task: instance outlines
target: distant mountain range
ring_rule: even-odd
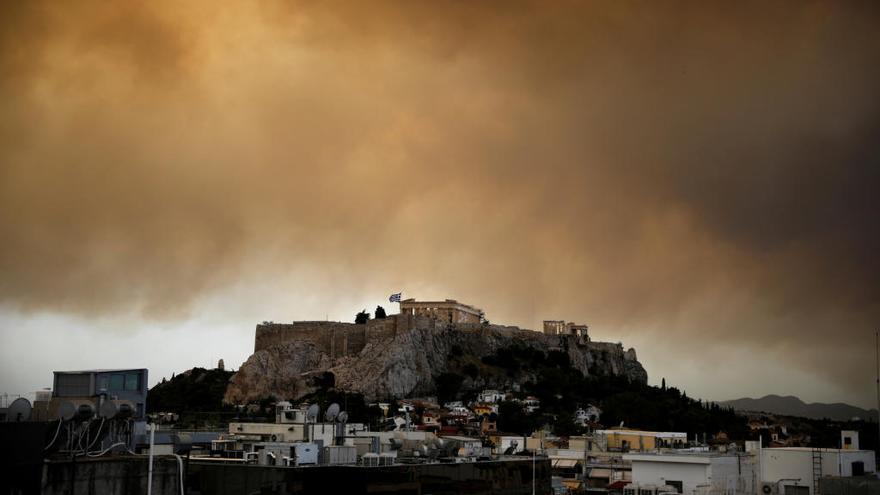
[[[791,396],[768,395],[757,399],[747,398],[718,402],[723,406],[731,406],[738,411],[744,411],[765,412],[782,415],[795,416],[816,419],[828,418],[834,420],[845,421],[857,417],[861,419],[873,418],[876,422],[877,414],[877,409],[868,410],[843,403],[805,403],[797,397]]]

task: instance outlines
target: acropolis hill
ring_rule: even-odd
[[[291,323],[264,322],[256,327],[254,352],[233,377],[227,390],[225,400],[231,403],[241,403],[269,396],[287,399],[295,399],[312,392],[322,383],[332,380],[337,388],[360,393],[371,399],[433,394],[437,376],[450,370],[448,357],[453,350],[478,359],[515,345],[526,346],[546,352],[557,350],[566,352],[573,366],[586,376],[624,376],[633,381],[647,382],[647,375],[632,349],[625,351],[621,344],[590,341],[587,326],[553,320],[544,322],[543,332],[487,323],[480,309],[453,300],[421,302],[410,299],[400,302],[400,313],[361,324],[324,321],[299,321]],[[467,378],[463,388],[499,387],[516,389],[518,385],[505,376],[481,376]]]

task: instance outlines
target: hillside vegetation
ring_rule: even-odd
[[[501,404],[498,428],[506,432],[527,434],[548,421],[553,421],[559,434],[575,434],[581,431],[572,423],[575,409],[592,404],[599,406],[603,411],[601,423],[607,426],[625,426],[647,430],[687,432],[690,436],[706,434],[708,438],[722,430],[732,439],[744,439],[749,436],[745,418],[736,414],[733,409],[689,398],[685,393],[674,387],[655,387],[620,376],[607,377],[585,376],[569,362],[569,354],[558,349],[547,352],[524,346],[513,346],[497,350],[493,355],[476,358],[462,349],[453,349],[448,357],[450,371],[439,376],[437,381],[438,401],[474,398],[482,384],[512,384],[519,399],[531,395],[541,400],[540,412],[526,415],[515,402]]]

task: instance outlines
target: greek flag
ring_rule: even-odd
[[[398,302],[398,304],[401,300],[401,297],[402,293],[393,293],[389,298],[389,302],[393,302],[391,303]]]

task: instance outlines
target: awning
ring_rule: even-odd
[[[603,468],[592,468],[589,472],[589,478],[610,478],[611,474],[611,470]]]
[[[570,479],[563,479],[562,482],[565,487],[570,490],[580,490],[584,483],[580,480]]]
[[[568,459],[554,459],[552,462],[552,467],[557,468],[572,468],[577,466],[579,462],[578,460]]]

